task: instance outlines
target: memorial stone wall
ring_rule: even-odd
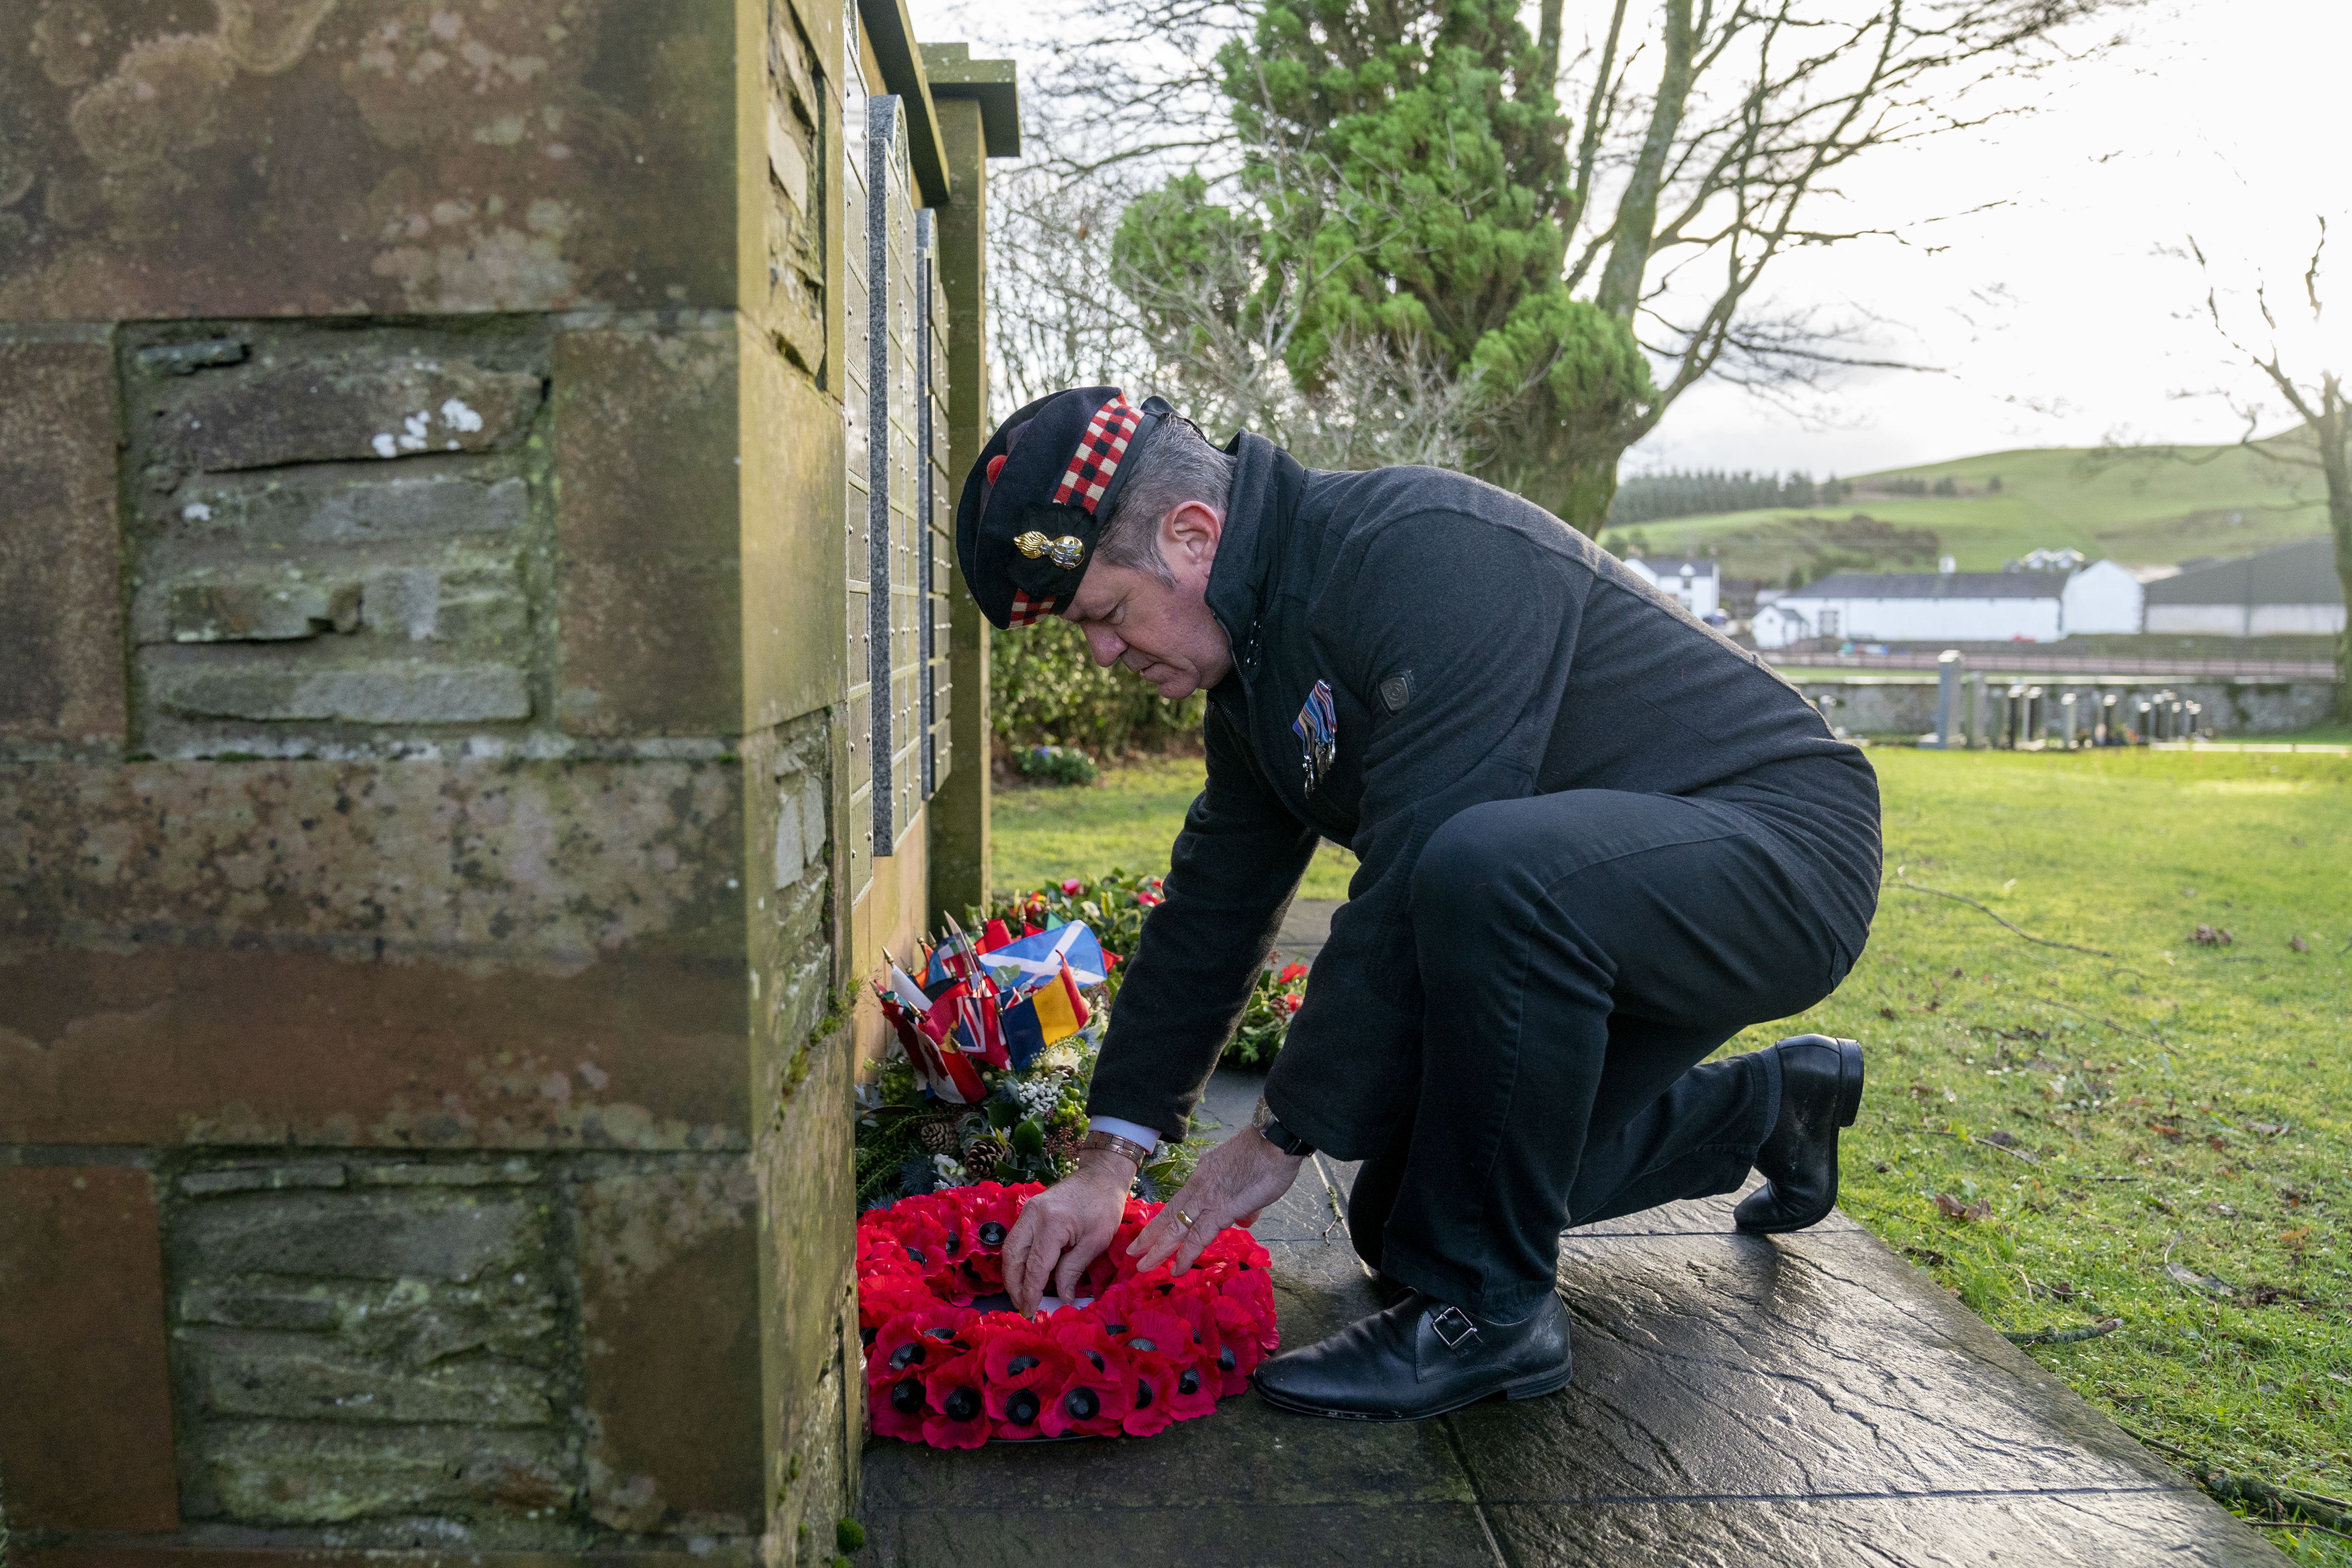
[[[825,1563],[854,1498],[862,1414],[851,1286],[850,1081],[881,1037],[857,978],[985,878],[984,751],[950,743],[984,721],[985,651],[942,554],[942,486],[986,417],[979,243],[987,155],[1013,151],[1010,68],[917,47],[902,5],[791,0],[29,0],[0,8],[0,1486],[16,1553],[28,1563],[622,1556],[651,1562]],[[876,362],[845,302],[870,258],[843,162],[873,104],[888,104],[905,223],[886,237],[899,357]],[[860,664],[851,498],[893,464],[885,660]],[[885,438],[867,439],[860,399],[877,362],[900,391]],[[879,668],[891,721],[876,795],[877,717],[851,693]]]

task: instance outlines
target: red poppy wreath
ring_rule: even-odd
[[[941,1448],[1070,1436],[1151,1436],[1176,1421],[1211,1414],[1218,1398],[1239,1393],[1278,1338],[1267,1251],[1245,1229],[1229,1228],[1213,1239],[1184,1275],[1172,1277],[1165,1264],[1140,1275],[1125,1249],[1162,1206],[1130,1199],[1109,1248],[1085,1271],[1086,1299],[1033,1321],[1012,1310],[1003,1293],[1002,1248],[1022,1207],[1043,1185],[983,1183],[908,1197],[859,1216],[857,1277],[871,1426],[878,1433]]]

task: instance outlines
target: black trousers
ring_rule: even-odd
[[[1411,912],[1426,1003],[1417,1106],[1407,1128],[1359,1171],[1349,1202],[1349,1231],[1362,1258],[1390,1277],[1480,1316],[1514,1321],[1553,1288],[1560,1231],[1675,1200],[1736,1191],[1779,1113],[1779,1060],[1769,1051],[1697,1066],[1742,1027],[1801,1012],[1833,990],[1861,950],[1876,886],[1824,898],[1804,839],[1780,814],[1713,798],[1580,790],[1475,806],[1433,834],[1414,870]]]

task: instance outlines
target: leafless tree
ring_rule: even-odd
[[[2244,425],[2240,444],[2278,463],[2317,472],[2322,478],[2339,584],[2348,614],[2352,614],[2352,410],[2348,410],[2342,381],[2352,343],[2344,318],[2326,317],[2328,226],[2325,215],[2315,217],[2316,237],[2293,289],[2277,291],[2258,269],[2250,286],[2232,286],[2192,235],[2185,248],[2206,282],[2202,311],[2234,357],[2255,372],[2297,423],[2284,436],[2262,437],[2257,432],[2278,418],[2282,411],[2266,397],[2241,397],[2223,393]],[[2352,620],[2336,637],[2337,719],[2352,722]]]
[[[1659,371],[1658,395],[1624,423],[1620,450],[1649,433],[1687,389],[1711,375],[1772,397],[1807,389],[1843,368],[1895,364],[1855,351],[1856,323],[1770,305],[1758,291],[1769,268],[1788,252],[1872,237],[1904,241],[1895,231],[1822,222],[1853,164],[1876,150],[1969,130],[2030,107],[2030,97],[2004,88],[2116,41],[2078,37],[2083,23],[2136,0],[1606,0],[1591,7],[1594,38],[1562,69],[1566,0],[1542,0],[1538,50],[1581,115],[1574,133],[1570,189],[1559,219],[1570,236],[1567,283],[1629,321]]]

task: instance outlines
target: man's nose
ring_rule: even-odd
[[[1106,627],[1087,627],[1085,634],[1089,648],[1090,656],[1098,666],[1108,668],[1118,661],[1127,646],[1117,635]]]

